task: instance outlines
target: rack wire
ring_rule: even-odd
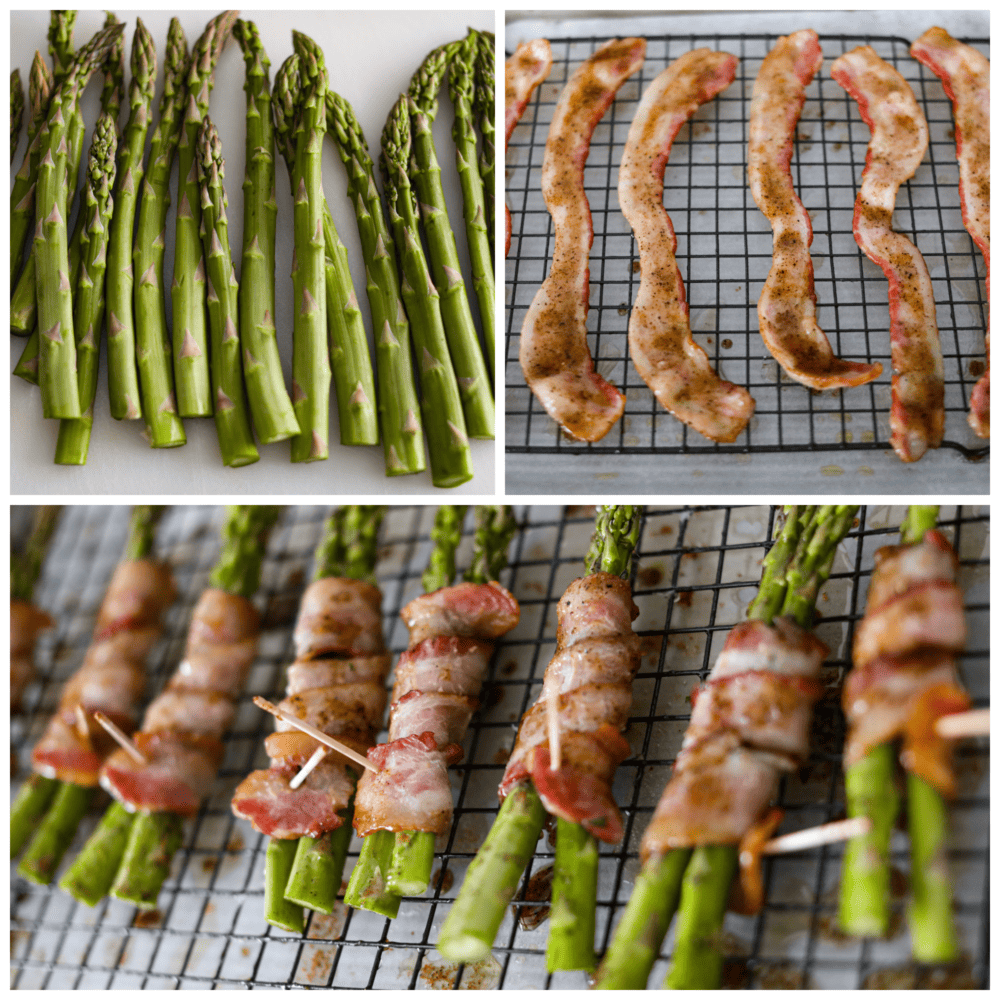
[[[252,767],[267,766],[262,744],[271,722],[250,704],[252,694],[280,697],[294,616],[326,510],[316,507],[288,508],[272,536],[258,600],[267,626],[213,793],[189,826],[155,913],[145,917],[123,903],[105,900],[91,911],[57,890],[11,878],[11,986],[18,989],[297,988],[583,988],[584,973],[545,973],[546,922],[527,930],[509,913],[488,962],[463,969],[442,960],[433,947],[450,901],[496,813],[496,791],[519,717],[537,695],[555,642],[556,604],[567,584],[580,573],[593,522],[593,508],[516,507],[523,528],[515,538],[503,581],[521,601],[521,622],[501,643],[466,741],[467,759],[453,773],[456,807],[453,829],[439,841],[433,892],[403,902],[396,921],[339,906],[331,917],[313,914],[302,937],[267,926],[263,916],[264,839],[228,811],[232,790]],[[600,848],[597,949],[604,949],[638,872],[638,844],[665,783],[689,717],[689,689],[706,675],[730,627],[742,618],[756,588],[775,517],[768,507],[649,506],[637,550],[634,585],[643,654],[627,736],[634,753],[619,769],[613,790],[627,817],[624,843]],[[734,987],[988,986],[988,748],[972,741],[960,749],[959,796],[952,806],[950,858],[963,963],[948,972],[924,973],[910,965],[900,897],[893,900],[897,931],[888,942],[864,943],[842,940],[834,930],[840,847],[766,860],[767,901],[761,915],[726,919],[727,983]],[[106,582],[124,543],[128,509],[111,507],[67,507],[35,596],[59,621],[38,647],[37,675],[11,733],[20,761],[14,787],[26,776],[29,754],[57,701],[62,683],[80,666]],[[903,507],[861,508],[857,527],[844,542],[820,599],[818,633],[832,650],[826,669],[828,695],[818,705],[808,766],[781,785],[786,830],[833,820],[842,813],[840,685],[856,623],[861,617],[875,549],[894,540]],[[174,565],[180,594],[151,662],[149,695],[159,690],[181,656],[187,620],[217,552],[218,507],[171,508],[158,531],[158,548]],[[983,507],[942,507],[940,524],[959,552],[970,638],[960,670],[976,705],[989,704],[989,510]],[[407,645],[398,609],[420,590],[434,508],[392,507],[385,520],[378,570],[388,643],[395,652]],[[531,878],[552,863],[553,852],[543,837],[527,874]],[[893,842],[893,868],[906,870],[906,838],[899,832]],[[673,943],[669,936],[650,982],[661,982]],[[469,564],[471,515],[458,556],[459,567]],[[538,907],[519,895],[513,909],[538,918]],[[72,855],[93,827],[96,815],[79,831]],[[348,872],[360,848],[355,837],[348,862]]]
[[[569,76],[606,38],[553,39],[553,69],[527,108],[507,151],[507,195],[513,222],[512,250],[506,262],[506,449],[512,453],[714,454],[799,451],[840,452],[889,449],[890,372],[888,288],[882,271],[861,253],[852,235],[853,209],[870,135],[854,101],[828,74],[832,60],[859,44],[869,44],[909,81],[931,128],[928,153],[913,179],[901,188],[894,218],[895,229],[913,238],[926,260],[933,281],[945,371],[946,436],[942,445],[969,459],[984,459],[989,449],[967,426],[968,399],[985,363],[983,340],[988,311],[985,264],[962,223],[951,104],[936,77],[909,56],[909,39],[864,35],[821,35],[825,64],[809,88],[791,164],[795,187],[812,218],[818,318],[839,357],[883,363],[883,375],[872,383],[843,391],[814,393],[788,378],[766,349],[758,332],[756,305],[771,263],[772,237],[769,224],[753,201],[746,179],[747,132],[753,83],[776,34],[710,34],[648,36],[646,63],[622,88],[595,132],[584,176],[596,232],[590,259],[590,341],[597,370],[627,395],[624,416],[603,440],[589,445],[563,434],[527,388],[518,360],[520,326],[552,259],[553,228],[541,194],[541,169],[549,126],[558,97]],[[701,46],[733,53],[740,59],[734,84],[698,111],[675,139],[664,177],[664,202],[678,236],[678,261],[687,292],[694,335],[722,377],[748,388],[757,407],[747,431],[733,444],[716,444],[679,422],[658,404],[629,359],[626,327],[639,284],[639,257],[629,224],[620,211],[617,195],[618,167],[640,95],[651,80],[676,57]],[[988,54],[988,38],[963,39]]]

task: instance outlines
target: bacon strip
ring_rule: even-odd
[[[884,547],[875,554],[876,565],[869,587],[865,616],[855,632],[853,652],[854,667],[843,687],[843,708],[849,724],[843,760],[846,770],[873,748],[903,736],[904,746],[901,758],[904,767],[922,777],[946,797],[953,797],[956,785],[949,742],[937,737],[933,726],[941,716],[966,710],[970,704],[957,675],[955,656],[964,648],[966,633],[962,596],[956,582],[958,560],[948,540],[939,531],[929,531],[917,545]]]
[[[777,618],[771,627],[760,622],[745,622],[733,628],[707,682],[697,692],[693,713],[671,778],[660,799],[640,846],[643,859],[680,847],[740,843],[766,814],[782,773],[795,770],[808,756],[812,708],[823,692],[818,678],[828,648],[810,632],[803,630],[790,619]]]
[[[632,697],[632,680],[640,660],[639,640],[630,625],[638,614],[628,581],[601,571],[570,583],[558,605],[557,649],[545,672],[542,692],[524,716],[498,792],[503,799],[518,783],[531,778],[548,812],[584,826],[594,837],[611,844],[621,839],[624,831],[620,812],[612,797],[611,785],[617,766],[632,753],[621,733],[627,724]],[[557,698],[562,762],[558,772],[551,769],[547,723],[548,701]]]
[[[16,711],[20,706],[21,699],[24,691],[34,675],[33,652],[38,637],[41,632],[55,624],[54,620],[43,610],[27,601],[11,598],[10,607],[10,668],[11,690],[11,710]]]
[[[505,154],[512,132],[521,118],[534,90],[549,76],[552,66],[552,55],[550,43],[545,39],[536,39],[519,44],[514,54],[505,63]],[[505,204],[505,258],[509,252],[511,241],[511,218],[509,209]]]
[[[594,129],[607,110],[620,86],[641,67],[645,56],[645,41],[637,37],[606,42],[576,70],[560,96],[550,128],[542,170],[542,192],[554,222],[555,244],[551,270],[535,296],[525,318],[520,337],[520,361],[527,384],[551,417],[569,434],[580,440],[596,441],[604,437],[624,411],[624,396],[595,371],[587,340],[586,322],[589,305],[589,254],[593,239],[592,219],[584,187],[584,170]]]
[[[382,721],[386,700],[385,679],[391,664],[382,633],[380,589],[368,583],[346,578],[325,578],[313,582],[302,597],[294,635],[297,661],[287,669],[286,699],[280,705],[363,755],[374,745]],[[295,839],[305,836],[316,837],[343,824],[342,814],[354,792],[359,767],[331,751],[295,790],[289,783],[320,744],[288,723],[278,720],[275,731],[264,743],[271,760],[270,769],[253,771],[237,788],[232,799],[233,814],[251,821],[254,829],[276,839]]]
[[[852,224],[856,241],[868,257],[882,269],[888,280],[893,374],[890,422],[892,446],[904,462],[917,461],[928,449],[940,446],[945,425],[943,367],[931,280],[921,253],[911,241],[891,229],[891,219],[899,186],[913,176],[927,149],[928,131],[926,120],[906,80],[871,48],[863,45],[839,57],[832,65],[831,75],[858,102],[859,110],[872,133]]]
[[[65,685],[58,707],[32,754],[33,769],[44,776],[87,787],[97,786],[101,765],[117,745],[93,719],[93,713],[100,710],[128,734],[134,730],[145,686],[145,659],[161,633],[163,615],[177,595],[172,576],[167,566],[150,560],[123,561],[115,570],[98,614],[91,645],[80,668]],[[86,727],[82,732],[78,708],[82,710]]]
[[[739,61],[732,55],[699,48],[680,57],[656,77],[643,94],[630,129],[620,168],[618,192],[621,209],[634,231],[640,254],[641,282],[629,321],[629,353],[633,363],[662,406],[682,421],[713,441],[732,442],[741,434],[754,411],[754,400],[744,388],[719,378],[703,349],[692,338],[684,287],[675,256],[677,241],[671,220],[663,206],[663,176],[675,136],[697,109],[731,84]]]
[[[381,768],[377,773],[366,769],[358,783],[354,813],[354,828],[361,837],[377,830],[444,832],[450,829],[453,807],[447,767],[463,757],[461,746],[497,639],[516,626],[521,611],[515,598],[497,582],[486,584],[463,583],[414,598],[399,614],[411,632],[408,647],[397,663],[390,715],[388,742],[368,750],[368,757]]]
[[[952,102],[955,125],[956,151],[959,164],[959,187],[964,224],[983,255],[987,270],[986,287],[989,292],[990,241],[989,230],[990,187],[990,63],[979,51],[954,39],[942,28],[932,27],[913,43],[910,53],[939,77],[946,94]],[[975,387],[970,402],[969,424],[979,437],[989,438],[990,377],[989,372],[989,330],[987,326],[986,339],[986,371]]]
[[[184,659],[163,691],[147,708],[142,729],[134,741],[148,763],[139,764],[122,748],[110,755],[100,772],[100,785],[131,809],[147,812],[171,812],[183,815],[194,815],[201,800],[209,794],[223,756],[222,738],[235,716],[235,701],[243,687],[250,666],[256,655],[260,626],[258,611],[248,599],[211,588],[202,593],[190,623]]]
[[[883,366],[837,359],[817,320],[813,269],[809,250],[813,235],[809,216],[793,187],[790,166],[795,132],[805,100],[805,91],[820,67],[823,58],[816,31],[806,29],[780,38],[764,59],[754,85],[750,114],[748,174],[753,198],[773,229],[773,263],[758,302],[759,330],[767,348],[790,377],[812,389],[819,390],[860,385],[880,376]]]

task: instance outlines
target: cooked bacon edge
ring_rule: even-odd
[[[751,192],[759,208],[771,223],[773,234],[773,262],[758,302],[759,330],[767,348],[790,377],[812,389],[819,390],[860,385],[880,376],[882,365],[847,361],[837,358],[817,320],[813,269],[809,250],[813,237],[810,218],[794,189],[790,169],[795,132],[805,100],[805,91],[822,64],[822,52],[815,30],[805,29],[780,38],[762,62],[753,90],[749,127],[748,173]]]
[[[514,54],[505,62],[505,154],[512,132],[521,118],[534,90],[549,76],[552,66],[552,55],[550,43],[545,39],[536,39],[519,44]],[[510,209],[505,205],[505,258],[509,252],[511,241],[511,222]]]
[[[640,254],[641,281],[628,323],[629,357],[661,405],[679,419],[713,441],[733,442],[743,431],[754,410],[754,400],[745,389],[718,377],[705,352],[692,338],[684,286],[676,260],[677,239],[669,216],[663,205],[663,177],[673,142],[680,128],[706,103],[732,83],[738,62],[735,56],[700,48],[680,57],[654,79],[644,91],[630,129],[620,167],[618,191],[621,209],[633,229]]]
[[[987,271],[986,287],[989,294],[990,238],[989,230],[990,190],[990,63],[977,49],[956,40],[940,27],[932,27],[913,43],[910,53],[939,77],[946,94],[952,102],[955,126],[956,152],[959,165],[959,188],[964,224],[983,255]],[[970,402],[969,423],[978,436],[988,438],[990,421],[989,328],[987,324],[986,339],[986,371],[974,388]]]
[[[117,565],[97,616],[93,638],[80,669],[66,682],[58,707],[32,754],[33,770],[50,778],[87,787],[97,786],[100,768],[116,744],[91,716],[100,710],[128,734],[135,729],[145,686],[145,661],[162,630],[162,617],[177,595],[172,576],[167,566],[150,560],[124,561]],[[82,708],[87,730],[82,733],[77,708]]]
[[[542,192],[554,223],[554,250],[551,270],[533,299],[522,325],[519,356],[526,382],[543,407],[565,432],[580,440],[597,441],[605,436],[624,411],[624,396],[595,371],[587,340],[586,320],[589,307],[589,254],[593,239],[592,218],[584,187],[584,170],[594,129],[612,102],[620,86],[643,65],[646,45],[644,38],[613,39],[598,48],[573,74],[558,99],[548,137],[542,169]]]
[[[889,285],[890,332],[893,370],[890,419],[892,447],[904,462],[919,460],[928,449],[940,446],[945,425],[943,364],[937,326],[933,289],[925,261],[914,243],[890,228],[898,187],[915,174],[928,145],[928,125],[908,83],[893,67],[879,57],[871,47],[861,46],[839,57],[832,65],[831,75],[858,102],[859,112],[872,131],[860,188],[856,201],[853,224],[855,240],[866,255],[884,271]]]

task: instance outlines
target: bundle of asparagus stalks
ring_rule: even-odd
[[[389,114],[380,150],[386,203],[375,179],[375,163],[350,102],[335,91],[322,48],[304,32],[292,31],[293,52],[270,81],[270,62],[255,24],[227,10],[210,20],[190,51],[179,19],[172,18],[163,53],[163,91],[153,129],[158,63],[155,39],[138,18],[131,45],[129,86],[125,93],[126,26],[109,14],[105,27],[77,51],[72,43],[76,11],[52,11],[49,39],[52,67],[36,52],[26,102],[19,72],[11,74],[11,158],[26,116],[29,142],[11,192],[11,331],[28,339],[14,373],[40,388],[43,417],[60,420],[56,463],[85,465],[94,422],[101,340],[106,329],[110,411],[116,420],[141,420],[151,448],[174,448],[186,444],[184,419],[214,416],[222,463],[233,468],[259,461],[259,446],[288,440],[293,463],[329,458],[330,390],[335,387],[341,446],[383,446],[386,476],[421,474],[429,465],[434,486],[455,487],[473,478],[470,439],[494,437],[494,402],[487,361],[493,366],[494,314],[492,209],[494,37],[475,30],[430,52]],[[230,36],[236,37],[245,59],[246,133],[242,255],[238,274],[228,236],[224,151],[208,109],[217,65]],[[285,224],[293,229],[291,389],[285,384],[276,322],[275,148],[286,163],[294,211]],[[371,320],[368,328],[323,187],[321,158],[328,133],[347,172],[347,195],[358,224]],[[432,130],[441,90],[448,89],[454,109],[453,140],[479,324],[474,317],[446,204]],[[167,322],[164,262],[173,160],[180,179],[176,210],[171,322]],[[105,81],[100,114],[86,158],[81,96],[90,78],[100,72]]]

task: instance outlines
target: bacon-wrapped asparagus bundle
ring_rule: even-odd
[[[966,632],[962,594],[956,583],[958,560],[947,538],[934,528],[938,507],[912,507],[902,530],[903,545],[882,547],[876,554],[864,617],[854,634],[853,669],[843,688],[843,708],[849,724],[844,755],[848,814],[869,816],[874,826],[870,834],[848,844],[844,857],[839,919],[846,932],[862,936],[883,936],[889,929],[889,842],[900,803],[895,787],[895,740],[902,739],[901,763],[906,771],[912,856],[910,923],[914,956],[921,962],[951,961],[958,953],[952,919],[945,853],[945,800],[955,797],[956,785],[950,742],[936,734],[935,724],[943,715],[966,710],[971,703],[957,676],[956,657],[965,646]],[[933,857],[932,866],[920,862]]]
[[[135,507],[124,559],[116,568],[97,616],[93,638],[81,667],[65,685],[60,702],[32,756],[33,772],[49,782],[32,781],[23,789],[12,809],[12,857],[55,797],[18,870],[21,874],[44,885],[49,883],[90,802],[100,768],[116,744],[92,719],[92,712],[101,711],[128,733],[134,728],[145,686],[145,660],[161,632],[163,614],[177,596],[169,568],[148,557],[163,507]]]
[[[495,641],[518,624],[520,609],[513,595],[493,579],[505,563],[505,552],[515,525],[508,508],[480,507],[474,564],[463,583],[447,587],[454,575],[454,551],[460,538],[465,508],[441,507],[436,520],[434,536],[436,544],[424,583],[427,593],[411,601],[400,613],[410,632],[408,647],[397,663],[390,713],[389,741],[370,750],[367,755],[381,770],[364,772],[359,782],[354,815],[354,830],[366,840],[345,896],[347,902],[394,918],[401,896],[424,893],[429,882],[436,834],[445,833],[451,826],[453,803],[447,769],[464,755],[461,747],[482,686]]]

